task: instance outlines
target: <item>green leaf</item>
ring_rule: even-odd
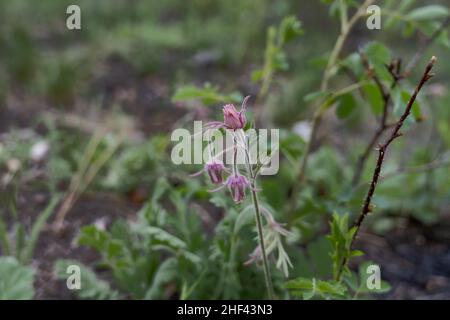
[[[370,64],[376,66],[376,65],[381,66],[385,64],[389,64],[391,60],[391,54],[388,48],[382,44],[378,42],[372,41],[374,42],[370,42],[365,48],[364,51]]]
[[[449,11],[446,7],[439,5],[430,5],[422,7],[413,10],[406,15],[405,17],[406,19],[418,21],[423,20],[428,20],[437,19],[441,18],[446,17],[449,15]]]
[[[348,93],[347,93],[338,98],[338,107],[336,108],[336,112],[337,116],[341,119],[344,119],[351,115],[353,111],[354,111],[356,107],[356,103],[354,98],[352,94]]]
[[[77,243],[81,245],[85,245],[96,249],[99,251],[104,251],[106,247],[107,243],[110,239],[108,234],[104,231],[100,230],[94,225],[90,225],[82,228],[79,235],[77,239]]]
[[[349,256],[352,257],[357,257],[365,255],[363,254],[365,253],[359,250],[354,250],[352,251],[351,251]]]
[[[344,260],[349,260],[352,256],[356,256],[360,255],[360,251],[351,251],[350,247],[354,234],[356,231],[356,227],[348,228],[348,213],[341,216],[335,212],[333,215],[332,221],[330,223],[330,233],[327,237],[331,244],[332,248],[330,255],[332,259],[333,265],[333,277],[337,280],[340,269]],[[342,270],[346,271],[347,269]]]
[[[323,237],[319,239],[310,243],[307,248],[308,256],[309,256],[314,267],[314,275],[323,278],[330,277],[333,271],[332,268],[332,260],[329,254],[331,247],[330,242],[325,238]]]
[[[311,102],[316,100],[319,99],[331,96],[331,93],[326,91],[313,91],[315,92],[308,93],[308,94],[304,96],[304,101],[307,102]]]
[[[160,264],[152,280],[152,285],[148,290],[145,295],[145,299],[153,299],[162,298],[163,285],[173,280],[177,276],[178,272],[178,264],[177,259],[171,257]]]
[[[34,270],[30,267],[21,265],[14,257],[0,257],[0,300],[25,300],[32,299],[34,295],[33,280],[34,282]]]
[[[372,111],[375,115],[381,115],[383,111],[383,99],[380,91],[378,87],[374,84],[368,84],[363,87],[363,90],[368,101],[371,107]]]
[[[180,239],[164,230],[156,227],[147,226],[139,229],[141,232],[146,234],[154,238],[154,240],[167,245],[172,248],[177,249],[185,249],[186,247],[186,243]]]
[[[302,25],[301,21],[300,21],[294,16],[288,16],[283,19],[280,25],[279,30],[279,45],[281,46],[289,42],[299,36],[303,34],[303,31],[301,27]]]
[[[106,232],[98,229],[95,225],[91,225],[82,228],[76,242],[80,245],[83,245],[91,247],[103,254],[105,258],[109,261],[125,256],[126,249],[123,243],[116,239],[112,239],[110,235]]]
[[[441,45],[447,49],[450,49],[450,42],[449,35],[447,30],[443,30],[438,37],[436,41]]]
[[[406,38],[410,38],[413,35],[416,28],[415,24],[409,21],[405,23],[403,28],[402,31],[402,36]]]
[[[56,274],[59,279],[68,280],[66,279],[70,276],[67,272],[69,266],[74,265],[80,267],[80,290],[74,290],[74,292],[79,298],[86,299],[94,299],[98,300],[113,299],[119,299],[119,292],[111,289],[108,283],[98,278],[94,272],[89,268],[83,264],[77,261],[73,260],[58,260],[54,265],[54,269]]]
[[[381,80],[391,80],[392,78],[388,71],[386,67],[391,61],[391,53],[389,49],[385,46],[379,42],[373,41],[368,44],[365,48],[364,51],[369,63],[374,69],[376,73]]]
[[[347,68],[353,71],[354,74],[359,77],[363,74],[364,70],[363,64],[361,63],[361,59],[360,54],[359,54],[355,52],[349,55],[341,62],[342,66]]]

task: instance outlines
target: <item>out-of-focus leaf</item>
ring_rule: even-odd
[[[407,19],[418,21],[423,20],[428,20],[437,19],[445,17],[449,15],[449,11],[446,7],[439,5],[430,5],[418,8],[417,8],[408,13],[405,17]]]
[[[180,239],[172,235],[166,231],[162,229],[155,227],[148,226],[139,229],[144,233],[145,233],[149,235],[159,242],[166,244],[173,248],[178,249],[182,249],[186,248],[186,243]]]
[[[304,96],[304,101],[307,102],[311,102],[316,100],[319,99],[327,97],[331,95],[331,93],[326,91],[314,91],[316,92],[312,92]]]
[[[99,300],[114,299],[119,299],[119,292],[111,289],[108,283],[98,278],[94,272],[89,268],[83,264],[77,261],[73,260],[59,260],[54,264],[54,269],[56,274],[59,279],[67,280],[70,275],[67,273],[68,267],[72,265],[80,267],[80,290],[74,290],[74,293],[79,297],[83,299],[95,299]]]
[[[353,111],[354,111],[356,107],[356,103],[354,98],[352,94],[348,93],[349,94],[345,94],[338,98],[338,105],[336,109],[336,113],[337,115],[340,119],[344,119],[351,115]]]
[[[379,42],[373,41],[368,44],[364,49],[365,54],[370,64],[374,69],[379,78],[383,80],[391,80],[391,76],[385,66],[391,62],[391,53],[389,49],[385,46]]]
[[[177,273],[177,266],[178,266],[176,258],[171,257],[160,264],[153,278],[151,287],[148,290],[145,295],[145,299],[156,299],[161,297],[161,293],[163,289],[163,285],[171,281],[176,277]]]
[[[91,225],[82,228],[79,235],[77,239],[77,243],[81,245],[85,245],[91,247],[95,249],[105,256],[105,258],[109,260],[119,258],[124,256],[126,250],[123,243],[122,243],[116,239],[112,239],[108,233],[102,230],[99,230],[95,225]]]
[[[378,42],[372,41],[374,42],[370,42],[365,48],[364,51],[367,58],[372,65],[379,65],[388,64],[391,60],[391,54],[388,48],[382,44]]]
[[[448,49],[450,49],[450,42],[449,35],[447,30],[443,30],[438,37],[436,41],[441,45]]]
[[[332,274],[332,261],[329,253],[331,249],[330,243],[324,237],[310,243],[307,248],[308,255],[311,259],[311,261],[314,267],[314,274],[322,278],[330,277]]]
[[[359,54],[357,53],[352,53],[343,60],[341,64],[345,67],[348,68],[353,71],[354,74],[358,77],[362,75],[364,70],[363,66],[361,62],[361,58]]]
[[[21,265],[14,257],[0,257],[0,300],[25,300],[32,299],[34,295],[33,280],[34,282],[34,270],[30,267]]]
[[[288,16],[290,17],[285,17],[281,23],[279,29],[279,45],[283,45],[303,34],[303,31],[301,27],[302,25],[301,21],[300,21],[294,16]]]
[[[371,107],[372,111],[375,115],[380,115],[383,111],[383,99],[379,89],[376,85],[372,84],[368,84],[363,87],[363,90],[368,101]]]

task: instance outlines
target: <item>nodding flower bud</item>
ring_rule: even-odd
[[[208,174],[213,184],[219,184],[223,183],[223,179],[222,176],[224,169],[225,171],[225,166],[221,162],[212,160],[214,161],[205,164],[205,170]]]
[[[232,174],[234,175],[229,176],[227,180],[226,184],[229,188],[234,202],[239,203],[243,201],[245,197],[245,189],[250,186],[250,185],[246,177],[242,175],[236,174]]]
[[[223,107],[224,121],[224,123],[227,128],[235,130],[244,128],[244,127],[246,123],[246,118],[243,112],[238,112],[233,104],[228,104]]]

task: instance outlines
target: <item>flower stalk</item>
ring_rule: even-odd
[[[257,193],[256,182],[262,163],[260,163],[254,167],[250,156],[251,144],[249,136],[245,134],[244,130],[247,120],[245,115],[246,107],[249,95],[244,100],[240,111],[237,111],[234,105],[228,104],[223,107],[223,114],[224,118],[223,122],[217,121],[208,122],[204,127],[208,130],[216,130],[221,128],[233,136],[233,146],[214,155],[211,153],[211,159],[201,171],[190,176],[196,176],[204,172],[208,173],[212,183],[219,185],[214,189],[208,191],[215,192],[227,187],[230,191],[231,197],[236,204],[244,202],[247,189],[251,191],[252,203],[244,211],[248,209],[253,209],[255,213],[255,217],[258,239],[258,244],[255,250],[250,254],[250,259],[243,264],[246,265],[258,261],[262,261],[265,283],[267,290],[267,297],[271,300],[275,298],[268,256],[275,252],[278,253],[276,267],[282,271],[287,278],[288,276],[288,270],[292,265],[289,257],[283,247],[281,239],[290,233],[281,224],[276,221],[268,209],[261,204]],[[219,155],[228,151],[233,151],[233,160],[230,171],[222,162],[215,160]],[[238,161],[238,151],[244,152],[244,164],[247,172],[244,175],[239,172]],[[222,172],[229,172],[230,174],[224,183],[222,180]],[[265,220],[268,225],[262,225]]]
[[[269,299],[272,300],[274,299],[274,292],[273,287],[270,270],[266,253],[266,250],[264,241],[264,237],[261,218],[261,214],[258,197],[256,191],[256,177],[253,173],[252,167],[250,163],[250,157],[248,151],[246,153],[246,160],[249,173],[251,177],[251,188],[252,200],[255,212],[256,221],[258,233],[259,245],[261,249],[261,254],[262,258],[265,281]]]

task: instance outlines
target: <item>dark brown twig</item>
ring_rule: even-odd
[[[389,111],[389,106],[391,99],[391,91],[403,77],[400,74],[401,63],[400,59],[395,60],[387,67],[393,78],[393,81],[389,90],[385,87],[368,61],[366,56],[361,51],[360,53],[361,60],[369,77],[373,79],[379,90],[383,100],[383,111],[378,128],[373,135],[363,153],[359,157],[356,166],[355,172],[352,181],[352,186],[358,185],[367,160],[376,143],[384,132],[386,130],[391,126],[387,123]]]
[[[384,105],[383,108],[383,114],[378,128],[373,135],[363,153],[358,158],[352,182],[352,186],[354,187],[358,185],[367,160],[371,152],[374,148],[375,144],[382,135],[390,126],[386,123],[389,111],[389,103],[391,92],[386,90],[363,54],[360,54],[362,62],[369,76],[372,77],[378,87],[383,98]],[[401,60],[399,59],[391,64],[388,69],[393,79],[391,90],[397,85],[399,81],[409,76],[428,48],[450,24],[450,17],[447,17],[441,24],[423,44],[418,50],[409,63],[403,73],[401,73]]]
[[[427,65],[420,81],[410,98],[404,112],[393,128],[390,134],[386,139],[384,143],[379,145],[378,150],[378,156],[375,169],[372,178],[369,189],[365,198],[361,213],[354,225],[356,229],[353,235],[349,248],[350,251],[363,222],[368,213],[372,211],[372,200],[380,175],[386,151],[389,146],[394,140],[402,135],[400,131],[406,119],[409,115],[412,107],[420,91],[425,83],[433,76],[430,72],[436,61],[436,57],[433,56]],[[348,259],[344,258],[339,271],[338,272],[337,280],[339,280],[343,270],[347,263]]]
[[[409,115],[413,104],[415,101],[418,94],[425,83],[433,76],[430,72],[437,58],[433,56],[430,61],[427,65],[423,75],[419,83],[414,92],[410,98],[404,112],[391,132],[390,136],[386,140],[383,145],[382,143],[378,148],[379,153],[375,170],[373,175],[371,184],[365,200],[362,212],[355,225],[357,229],[353,237],[354,240],[357,235],[359,229],[365,217],[371,210],[371,200],[375,190],[379,177],[386,150],[391,143],[397,138],[401,136],[400,130],[404,122]]]

